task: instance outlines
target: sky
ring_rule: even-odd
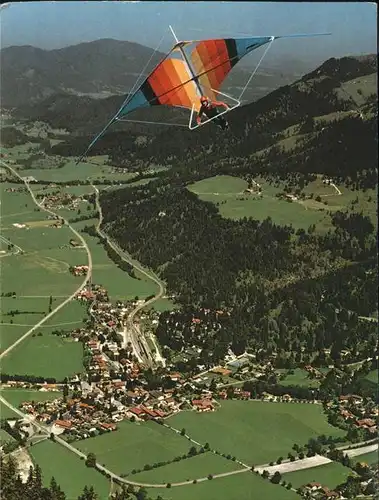
[[[276,56],[287,55],[302,59],[323,61],[330,57],[340,57],[345,55],[377,52],[377,7],[375,3],[367,2],[224,2],[177,1],[167,2],[108,2],[67,1],[61,2],[15,2],[2,6],[0,13],[2,48],[13,45],[30,45],[45,49],[54,49],[103,38],[132,41],[155,48],[164,34],[164,39],[160,49],[167,51],[174,41],[168,29],[169,23],[173,26],[179,39],[196,39],[231,36],[262,35],[280,35],[292,33],[331,32],[332,36],[298,40],[284,40],[275,46]]]

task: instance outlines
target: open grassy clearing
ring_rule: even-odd
[[[42,376],[45,377],[52,377],[61,382],[65,377],[71,376],[83,370],[82,357],[83,359],[83,349],[81,343],[55,336],[49,333],[41,332],[42,336],[30,336],[21,344],[4,358],[2,366],[3,372],[10,374]]]
[[[220,213],[224,218],[238,219],[245,217],[251,217],[261,221],[270,216],[275,223],[282,225],[291,224],[297,229],[302,228],[306,229],[312,224],[318,224],[324,220],[326,216],[326,212],[306,208],[298,203],[278,199],[275,195],[284,189],[281,187],[277,187],[261,179],[256,181],[262,186],[262,195],[251,193],[244,194],[243,190],[247,188],[247,184],[244,180],[236,178],[230,178],[227,176],[217,176],[212,178],[206,179],[193,184],[187,187],[193,192],[197,193],[202,200],[218,204]],[[325,207],[320,203],[320,209]],[[236,179],[232,181],[229,179]]]
[[[101,164],[82,162],[75,166],[76,159],[67,160],[67,158],[61,158],[65,163],[63,167],[59,168],[46,168],[42,169],[38,168],[26,169],[22,169],[21,176],[32,176],[39,181],[62,182],[72,180],[78,180],[83,181],[87,180],[91,181],[96,180],[123,180],[134,177],[135,174],[118,173],[111,171],[112,167]]]
[[[362,105],[366,100],[372,93],[377,93],[377,73],[371,74],[356,78],[347,82],[342,83],[340,89],[337,89],[337,93],[338,97],[346,100],[350,96],[358,105]]]
[[[11,441],[15,441],[15,439],[3,429],[0,429],[0,446],[5,443]]]
[[[346,481],[347,477],[352,473],[351,469],[337,462],[333,462],[331,463],[311,468],[283,474],[283,479],[288,482],[291,482],[294,488],[298,488],[310,482],[318,482],[327,487],[333,489],[338,485]]]
[[[40,443],[29,449],[34,462],[40,465],[43,472],[43,480],[45,485],[49,485],[52,476],[54,476],[57,482],[66,494],[67,500],[77,500],[78,496],[82,493],[84,486],[93,486],[100,499],[104,499],[108,498],[110,487],[109,481],[102,475],[91,468],[86,467],[85,463],[71,452],[59,445],[48,440]]]
[[[159,492],[165,500],[261,500],[265,499],[270,500],[295,500],[299,497],[293,492],[287,490],[279,485],[275,485],[251,472],[246,472],[238,474],[206,481],[200,483],[170,488]],[[154,498],[158,491],[148,487],[148,494]]]
[[[177,305],[171,300],[167,298],[161,298],[156,301],[151,305],[150,309],[153,309],[160,312],[166,311],[170,311],[179,308],[179,306]]]
[[[308,373],[304,370],[299,369],[295,369],[293,374],[287,375],[284,380],[280,380],[280,385],[284,386],[295,385],[303,387],[319,387],[320,383],[318,379],[312,379],[308,377]],[[286,373],[286,370],[283,371]]]
[[[16,298],[3,297],[0,299],[1,311],[1,336],[0,345],[2,350],[7,348],[12,344],[31,327],[27,325],[33,325],[42,319],[48,311],[49,303],[49,298],[35,298],[31,300]],[[9,315],[9,312],[18,310],[20,314]]]
[[[40,151],[40,147],[39,143],[29,142],[24,144],[11,147],[3,148],[4,153],[8,154],[8,159],[12,159],[17,161],[17,159],[27,159],[30,155]]]
[[[161,461],[172,460],[177,456],[187,453],[192,445],[189,441],[164,427],[156,423],[148,422],[139,424],[126,421],[119,423],[117,431],[74,443],[74,446],[87,454],[92,451],[95,454],[99,463],[104,465],[114,472],[120,474],[130,473],[134,469],[143,469],[144,465],[156,463]],[[131,475],[131,479],[135,476]]]
[[[320,405],[283,403],[272,403],[256,401],[225,401],[221,402],[221,408],[211,413],[201,414],[194,412],[182,412],[169,419],[168,423],[178,429],[185,428],[188,434],[194,439],[202,443],[209,442],[211,447],[223,453],[234,455],[249,465],[267,463],[287,454],[295,443],[302,444],[307,442],[309,438],[322,434],[337,436],[344,432],[329,425],[326,420]]]
[[[94,283],[102,284],[108,291],[112,300],[133,299],[136,295],[141,299],[145,298],[150,295],[156,293],[158,288],[156,284],[146,278],[136,279],[132,278],[128,273],[118,268],[108,256],[103,246],[99,242],[97,238],[91,236],[86,233],[82,234],[88,245],[92,254],[93,264],[93,271],[92,275]],[[93,219],[73,224],[78,231],[86,225],[90,226],[96,224],[98,220]]]
[[[243,468],[236,463],[209,452],[197,456],[190,458],[148,471],[137,474],[133,476],[133,480],[144,482],[149,484],[160,483],[172,483],[196,479],[208,476],[208,474],[218,474],[237,470]]]
[[[2,396],[14,406],[19,407],[20,404],[25,401],[38,401],[53,400],[62,397],[62,394],[59,392],[45,392],[37,390],[17,389],[2,389],[0,392]],[[15,418],[13,417],[21,418],[4,404],[0,404],[0,408],[1,418]]]
[[[30,196],[29,192],[25,191],[17,192],[19,191],[11,192],[7,190],[12,189],[24,189],[24,185],[8,182],[0,183],[0,195],[1,203],[0,207],[1,225],[5,224],[6,217],[13,216],[14,214],[21,213],[25,214],[30,213],[34,213],[34,217],[36,216],[34,210],[36,207]]]
[[[2,261],[2,282],[5,289],[9,287],[19,295],[51,295],[56,296],[69,295],[78,287],[80,280],[69,273],[69,264],[63,260],[45,258],[37,253],[32,254],[18,255],[13,255],[8,257]],[[78,263],[87,264],[86,260],[82,260]],[[64,258],[64,251],[61,256]]]
[[[142,179],[129,184],[126,186],[123,187],[132,187],[144,185],[157,179],[157,177],[151,177],[153,178]]]
[[[379,371],[377,368],[376,370],[372,370],[365,378],[365,379],[377,384],[379,380]]]
[[[379,459],[378,455],[378,451],[374,451],[354,457],[350,459],[355,463],[365,463],[369,465],[375,464],[378,463]]]
[[[58,336],[51,334],[55,330],[62,330],[69,332],[82,326],[83,322],[87,315],[85,307],[76,301],[72,301],[51,318],[33,334],[5,357],[3,361],[3,372],[11,374],[27,374],[39,376],[52,377],[62,381],[64,377],[83,371],[82,361],[83,357],[83,351],[82,344],[71,339]],[[12,342],[12,327],[8,328],[9,346]],[[31,327],[24,327],[22,333],[26,332]],[[53,300],[53,307],[57,304]]]
[[[246,181],[240,178],[226,175],[221,175],[205,179],[188,186],[188,189],[196,194],[203,195],[217,194],[222,195],[233,195],[238,193],[242,193],[244,189],[246,189],[248,185]]]
[[[242,193],[247,187],[247,183],[243,179],[227,176],[217,176],[200,181],[188,186],[188,189],[197,194],[203,200],[217,204],[220,213],[224,218],[238,219],[244,217],[251,217],[261,221],[270,216],[275,223],[282,225],[292,224],[295,229],[301,228],[306,229],[312,224],[316,224],[316,231],[324,232],[332,227],[330,217],[327,212],[341,210],[351,209],[355,211],[362,211],[371,217],[372,221],[376,224],[376,193],[373,189],[358,193],[341,186],[342,195],[332,186],[322,183],[322,175],[306,186],[303,191],[307,195],[314,194],[313,199],[294,201],[281,200],[276,197],[279,192],[283,192],[284,186],[283,182],[270,183],[259,176],[255,180],[262,188],[261,196],[256,193]],[[350,203],[358,197],[358,202],[353,207]],[[317,196],[321,196],[321,201],[315,201]],[[287,142],[294,139],[290,137]]]

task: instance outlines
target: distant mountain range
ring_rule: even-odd
[[[16,107],[27,104],[32,104],[57,94],[62,94],[103,98],[113,95],[125,95],[134,84],[143,67],[152,55],[152,49],[136,43],[107,39],[103,39],[59,49],[44,50],[30,46],[13,46],[0,50],[1,72],[1,89],[2,107]],[[246,99],[254,100],[259,98],[280,86],[290,83],[302,74],[305,66],[293,59],[279,62],[276,58],[272,67],[263,66],[254,79],[246,94]],[[228,77],[224,88],[231,92],[234,88],[236,96],[249,77],[249,72],[245,65],[241,62]],[[149,66],[151,70],[163,57],[164,53],[156,52]]]

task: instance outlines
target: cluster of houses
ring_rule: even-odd
[[[365,402],[364,397],[357,395],[341,395],[339,398],[338,403],[330,402],[326,405],[330,408],[338,409],[338,412],[347,423],[352,424],[357,428],[364,429],[370,434],[375,437],[378,432],[377,423],[377,419],[379,415],[379,410],[377,406],[373,404],[371,406],[367,404],[371,400]]]
[[[337,499],[341,498],[340,494],[334,490],[330,490],[328,487],[324,486],[320,483],[316,482],[311,482],[304,486],[303,489],[308,498],[318,499],[322,500],[331,499]]]
[[[310,365],[306,365],[304,368],[308,373],[311,378],[320,379],[324,378],[324,374],[316,368]]]
[[[82,276],[87,274],[89,268],[88,265],[76,265],[69,268],[70,272],[75,276]]]
[[[82,198],[75,195],[71,193],[63,192],[58,191],[52,194],[43,195],[44,201],[44,206],[49,209],[54,210],[66,209],[67,210],[76,210],[80,207],[80,203],[84,200]],[[55,185],[49,185],[53,187]]]

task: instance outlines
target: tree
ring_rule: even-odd
[[[274,484],[279,484],[281,480],[281,474],[277,471],[276,471],[271,479],[271,482]]]
[[[204,450],[208,451],[210,448],[210,446],[208,442],[206,442],[204,446]]]
[[[86,486],[85,485],[82,495],[81,494],[78,498],[78,500],[99,500],[99,498],[97,494],[95,492],[93,486],[88,487]]]
[[[197,455],[197,450],[195,446],[192,446],[189,451],[188,454],[189,456],[193,456]]]
[[[182,435],[180,436],[185,436],[186,433],[185,428],[182,428],[180,434]]]
[[[147,498],[147,490],[143,487],[141,487],[138,491],[136,495],[136,499],[139,500],[146,500]]]
[[[207,476],[208,480],[212,480],[213,479],[213,475],[211,474],[210,474]]]
[[[85,463],[87,467],[95,467],[96,465],[96,455],[94,453],[90,452],[87,456]]]

